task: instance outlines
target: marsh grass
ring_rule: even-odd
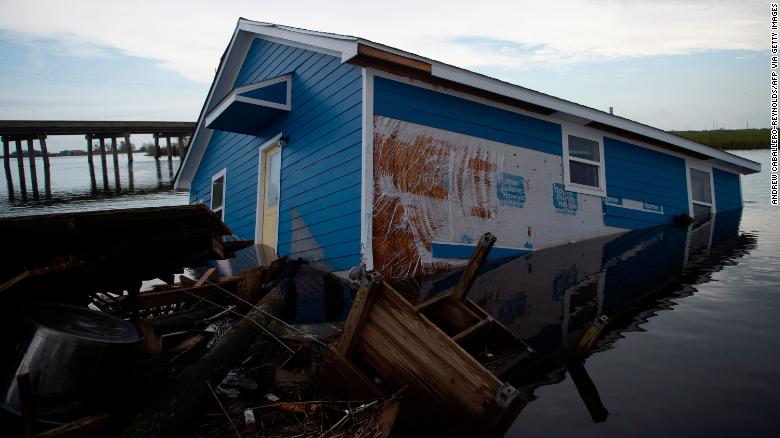
[[[719,130],[695,131],[671,131],[671,133],[687,138],[694,141],[720,149],[736,149],[740,150],[761,149],[768,149],[770,144],[770,129],[749,129],[727,130]]]

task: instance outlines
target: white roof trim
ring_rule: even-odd
[[[504,82],[465,70],[436,63],[432,65],[432,75],[437,77],[488,91],[548,108],[584,119],[632,132],[667,143],[738,166],[751,173],[760,171],[760,164],[715,148],[697,143],[674,134],[617,116],[529,89]]]
[[[205,126],[211,125],[217,117],[219,117],[233,102],[242,102],[287,111],[291,111],[291,93],[292,73],[287,74],[274,78],[250,84],[236,88],[231,92],[213,109],[205,116]],[[285,104],[242,96],[240,94],[287,81]]]
[[[343,64],[357,55],[358,47],[358,38],[307,30],[273,24],[252,21],[240,18],[235,30],[201,112],[197,126],[192,138],[189,149],[175,179],[174,188],[178,190],[185,190],[189,189],[213,131],[205,126],[206,115],[216,106],[215,97],[227,96],[254,38],[260,36],[266,39],[329,54],[340,57]]]
[[[433,76],[530,103],[581,119],[585,123],[594,122],[631,132],[653,139],[736,166],[744,173],[760,172],[761,164],[714,148],[691,141],[671,133],[585,106],[423,57],[408,52],[356,37],[308,30],[269,23],[251,21],[240,18],[221,65],[203,108],[190,148],[179,170],[175,183],[175,189],[188,189],[213,131],[204,126],[205,115],[213,109],[212,99],[216,96],[227,96],[236,77],[250,45],[255,36],[299,47],[339,56],[343,64],[357,55],[360,44],[430,64]]]

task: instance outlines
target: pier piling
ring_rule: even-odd
[[[185,147],[184,142],[184,138],[182,137],[178,137],[178,148],[177,150],[180,161],[180,163],[184,156],[184,151]]]
[[[111,137],[112,145],[112,151],[114,171],[115,181],[115,189],[117,193],[121,193],[121,188],[120,175],[118,153],[118,143],[116,137]]]
[[[21,144],[21,140],[17,139],[15,143],[17,155],[17,161],[19,176],[19,182],[21,195],[23,202],[27,200],[26,182],[25,177],[24,170],[23,153]]]
[[[154,134],[154,152],[155,160],[159,160],[161,153],[159,143],[159,134]]]
[[[91,187],[93,193],[97,191],[95,170],[93,156],[93,139],[92,135],[88,134],[86,135],[87,145],[88,159],[90,175]]]
[[[13,181],[11,173],[10,162],[10,155],[9,140],[3,136],[2,140],[3,148],[4,168],[7,182],[7,186],[9,199],[14,200],[14,190]]]
[[[9,199],[27,201],[27,179],[30,178],[33,198],[38,200],[45,193],[46,199],[52,198],[51,177],[56,168],[51,167],[50,155],[46,145],[49,135],[84,135],[87,143],[87,156],[92,194],[98,194],[98,178],[95,161],[95,154],[100,153],[103,175],[103,188],[106,193],[111,190],[106,152],[106,141],[110,138],[116,191],[122,193],[121,171],[119,166],[122,138],[127,147],[128,177],[127,184],[134,190],[132,167],[134,159],[131,136],[135,134],[151,134],[154,138],[154,151],[149,151],[159,164],[162,153],[160,142],[161,136],[166,138],[169,173],[173,179],[173,154],[183,156],[186,152],[184,140],[192,135],[197,124],[190,122],[84,121],[49,120],[0,120],[0,140],[4,143],[2,152]],[[13,178],[12,170],[12,153],[17,155],[18,179]],[[43,164],[43,181],[38,185],[37,167]],[[158,163],[157,170],[160,186],[164,187],[161,167]],[[40,145],[40,152],[34,147],[37,140]],[[36,154],[41,155],[42,163],[38,163]],[[172,143],[176,138],[180,139],[178,145]],[[25,156],[29,157],[29,164],[25,162]],[[27,141],[27,147],[21,144]]]
[[[35,200],[39,199],[39,192],[38,188],[37,175],[36,160],[33,139],[28,137],[27,142],[27,146],[29,166],[31,185],[33,193],[33,197]]]
[[[99,141],[101,160],[104,191],[107,192],[109,191],[108,175],[107,170],[107,164],[105,144],[105,137],[99,137]]]
[[[132,146],[130,140],[130,134],[125,134],[124,137],[125,139],[125,143],[127,151],[128,163],[132,163],[133,161],[133,157]]]
[[[51,189],[50,168],[50,164],[48,151],[46,143],[46,135],[42,135],[39,137],[39,141],[42,153],[44,169],[44,173],[45,197],[50,200],[51,197]]]

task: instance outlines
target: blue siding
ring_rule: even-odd
[[[272,121],[255,136],[219,131],[214,131],[192,184],[191,201],[209,201],[211,176],[227,166],[225,221],[237,236],[254,240],[258,173],[258,150],[261,145],[280,132],[289,136],[289,144],[282,149],[281,189],[278,246],[279,254],[303,258],[336,270],[344,270],[360,263],[360,196],[362,111],[361,107],[362,81],[360,67],[343,64],[335,57],[268,41],[258,38],[253,42],[235,82],[236,87],[268,79],[292,72],[292,111]]]
[[[446,243],[432,242],[432,256],[440,258],[465,259],[469,259],[477,245],[464,244]],[[487,260],[498,260],[530,253],[532,250],[498,247],[493,247],[488,255]]]
[[[477,137],[557,155],[562,155],[562,138],[560,125],[442,93],[387,79],[376,77],[374,83],[374,114],[472,136]]]
[[[240,94],[240,96],[273,102],[281,104],[286,104],[287,92],[287,80],[274,84],[249,91]]]
[[[738,209],[742,207],[742,203],[740,185],[740,179],[739,175],[713,168],[713,173],[714,187],[716,208],[718,212],[729,210]]]
[[[664,214],[641,211],[609,205],[604,205],[604,224],[610,226],[634,229],[648,227],[671,222],[674,215],[689,213],[685,161],[680,158],[606,137],[604,141],[606,187],[608,196],[629,199],[654,204],[663,205]]]

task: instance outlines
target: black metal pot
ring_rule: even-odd
[[[102,312],[92,311],[86,308],[61,304],[46,303],[29,305],[23,308],[24,327],[10,367],[0,378],[1,402],[2,407],[18,415],[20,410],[19,393],[16,376],[25,373],[29,373],[35,416],[38,421],[56,423],[71,421],[85,415],[91,406],[110,396],[109,378],[122,379],[126,374],[134,358],[140,351],[141,340],[135,328],[131,323]]]

